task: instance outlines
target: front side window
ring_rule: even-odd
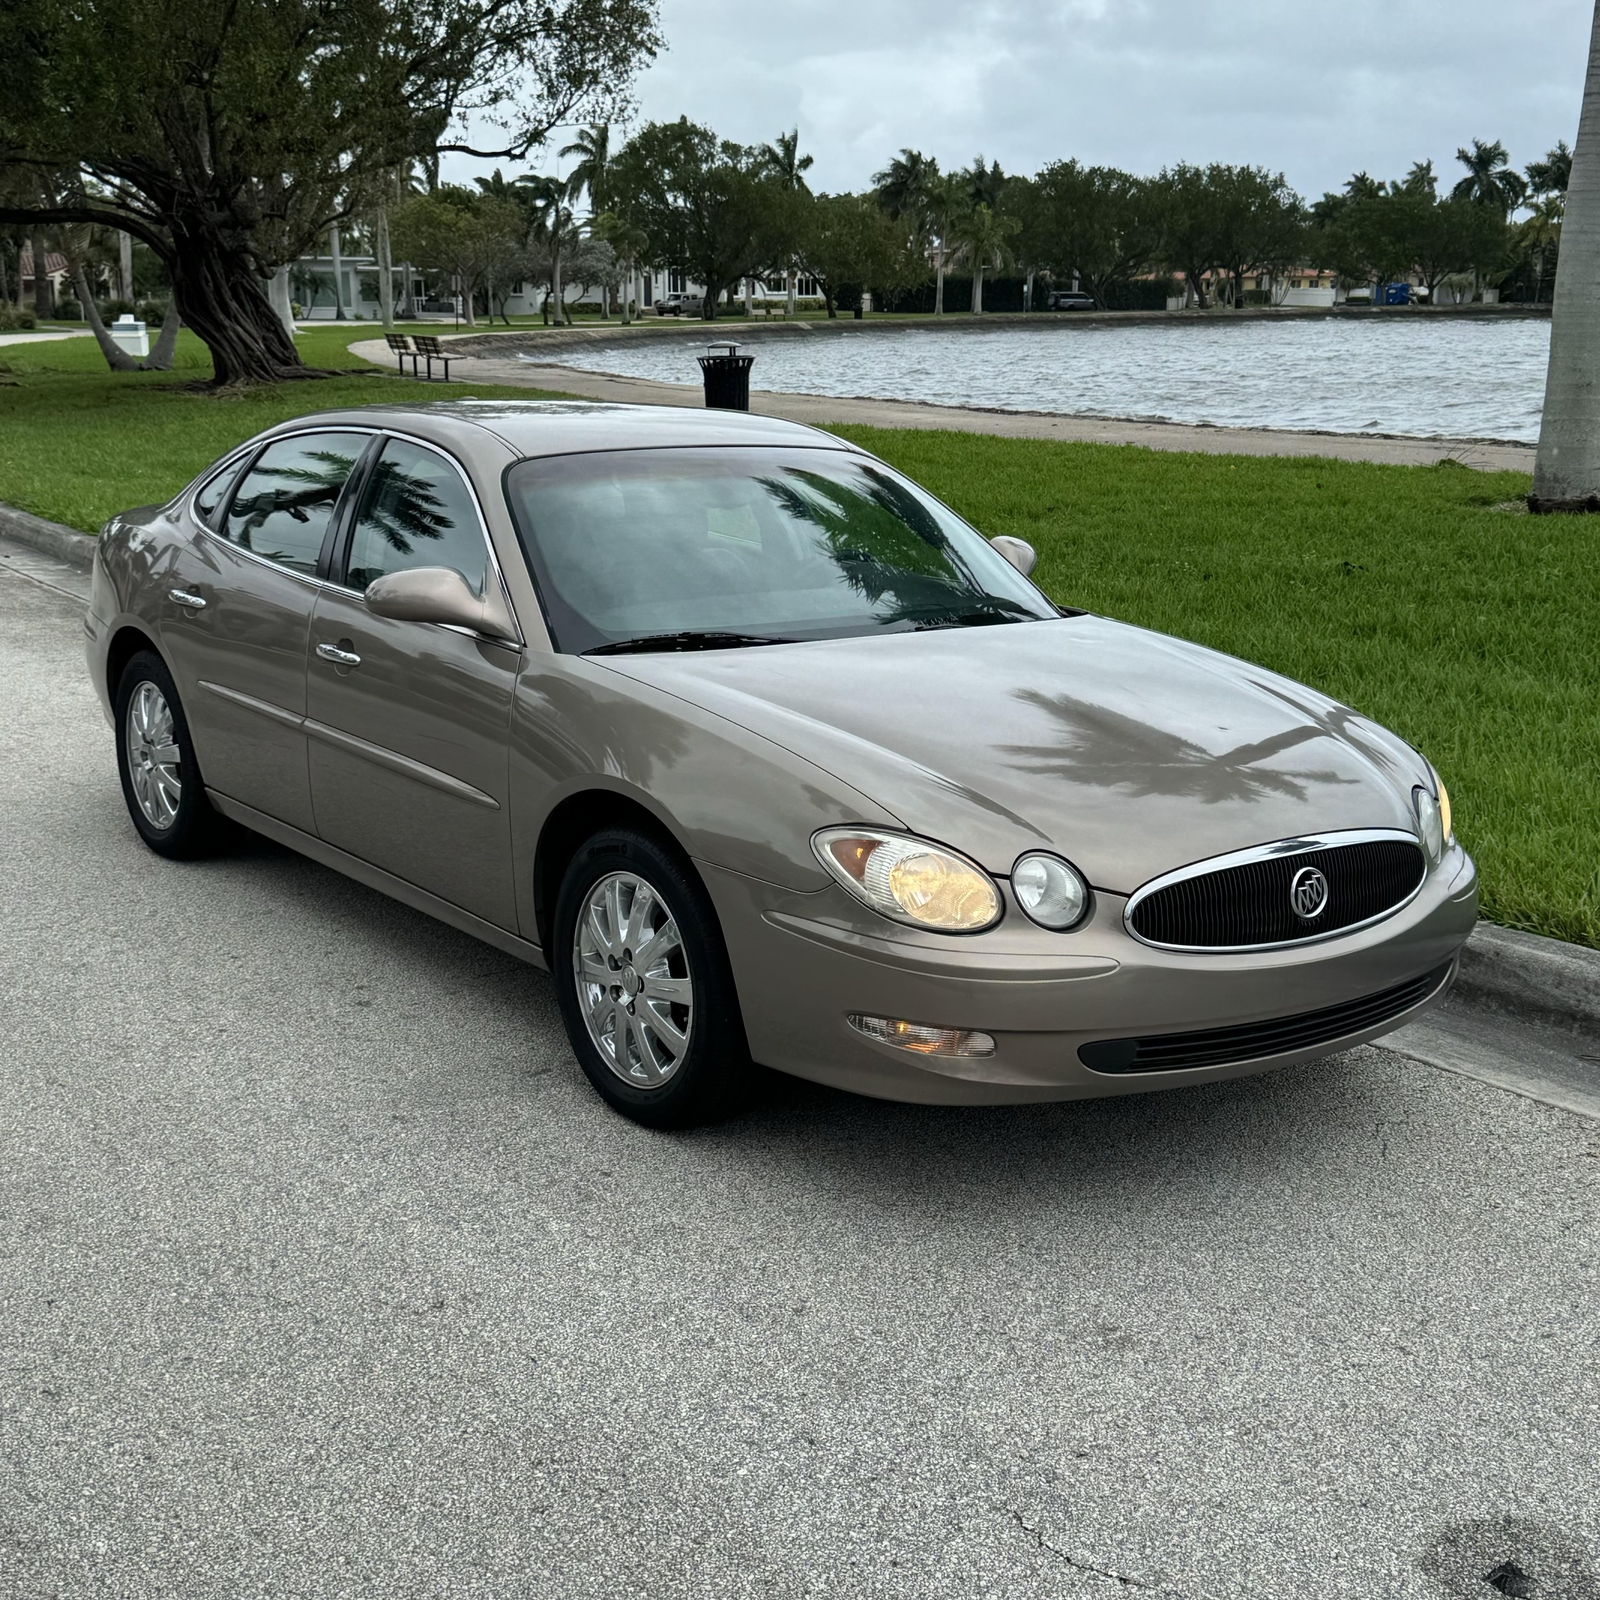
[[[245,475],[231,501],[220,533],[231,543],[299,572],[314,575],[332,514],[343,487],[368,442],[367,434],[328,432],[281,439],[270,444]]]
[[[456,466],[436,452],[405,440],[389,438],[364,487],[351,540],[346,581],[350,587],[363,591],[375,579],[394,572],[421,567],[445,567],[459,572],[475,594],[483,594],[487,568],[485,538],[474,502]]]
[[[558,648],[571,654],[694,634],[728,636],[729,642],[760,642],[1028,621],[1061,614],[975,530],[903,477],[870,458],[830,449],[706,448],[603,452],[522,461],[506,477],[510,503]]]

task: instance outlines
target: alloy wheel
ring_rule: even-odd
[[[177,816],[182,794],[181,757],[171,709],[159,686],[147,679],[138,683],[127,705],[126,744],[129,777],[136,801],[148,824],[161,831],[171,827]]]
[[[572,955],[579,1003],[590,1038],[611,1072],[634,1087],[655,1088],[665,1084],[681,1066],[689,1047],[693,1023],[693,989],[686,949],[676,922],[660,895],[642,877],[621,871],[601,878],[590,889],[575,927]]]

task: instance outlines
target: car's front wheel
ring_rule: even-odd
[[[715,1119],[734,1109],[750,1070],[742,1020],[720,928],[706,890],[676,854],[647,833],[620,827],[597,834],[580,848],[565,873],[556,903],[549,960],[569,1038],[583,1070],[602,1097],[624,1115],[652,1127],[680,1127]]]
[[[186,859],[211,852],[220,841],[226,828],[206,796],[183,708],[169,670],[154,651],[139,651],[129,660],[118,682],[115,705],[116,745],[122,791],[136,831],[151,849],[169,858]]]

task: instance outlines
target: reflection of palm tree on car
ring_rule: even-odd
[[[229,510],[230,534],[243,548],[253,549],[252,537],[276,514],[284,514],[299,523],[308,523],[311,510],[331,510],[354,465],[354,458],[334,451],[315,451],[300,457],[303,462],[314,462],[318,465],[272,466],[258,469],[250,475],[249,492],[241,492]],[[257,477],[279,480],[257,489],[252,486]]]
[[[367,488],[361,519],[362,530],[376,533],[392,550],[403,555],[414,555],[417,541],[442,539],[453,527],[455,520],[432,481],[406,472],[398,463],[385,457],[376,464]]]
[[[865,468],[861,475],[871,487],[857,488],[824,474],[797,470],[758,481],[790,520],[819,528],[829,553],[848,586],[876,606],[890,602],[878,615],[880,621],[919,624],[1007,620],[1014,615],[1027,615],[1025,608],[988,594],[924,505],[901,485],[882,473]]]

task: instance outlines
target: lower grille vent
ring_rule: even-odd
[[[1224,1028],[1089,1042],[1078,1048],[1082,1064],[1103,1073],[1130,1073],[1183,1070],[1238,1063],[1310,1049],[1370,1030],[1412,1008],[1435,993],[1451,975],[1450,963],[1378,994],[1312,1012]]]

